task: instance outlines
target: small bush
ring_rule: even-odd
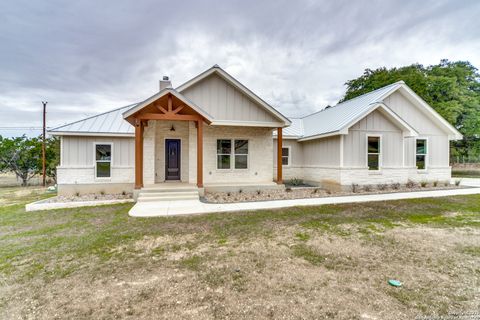
[[[321,189],[319,188],[314,188],[312,192],[312,193],[316,194],[320,192]]]
[[[285,190],[287,192],[291,192],[292,191],[291,187],[286,187]]]
[[[226,193],[229,198],[231,196],[231,192],[228,192]]]
[[[241,189],[239,189],[238,193],[241,194],[242,194],[243,190]]]
[[[257,190],[257,195],[261,195],[262,191],[261,190]]]
[[[397,182],[398,183],[395,183],[391,184],[391,188],[395,190],[399,190],[401,186],[401,184]]]
[[[437,187],[439,182],[436,180],[434,181],[433,182],[433,187]]]
[[[457,179],[456,181],[455,179],[455,186],[459,186],[461,182],[461,179]]]
[[[302,180],[297,178],[293,178],[290,182],[290,184],[294,186],[298,186],[302,184]]]
[[[81,193],[77,192],[75,193],[76,197],[79,197],[81,195],[79,194]]]
[[[359,192],[359,185],[354,183],[353,182],[351,186],[351,190],[354,194],[355,193]]]
[[[371,192],[372,191],[372,187],[369,185],[365,185],[363,188],[364,191],[367,192]]]
[[[388,185],[386,184],[378,184],[377,187],[378,190],[383,191],[387,190],[388,189]]]
[[[406,182],[406,187],[410,189],[415,187],[416,185],[416,183],[414,181],[410,180],[408,180],[407,184]]]
[[[427,187],[428,184],[427,181],[421,181],[420,184],[421,187],[423,188]]]
[[[100,193],[103,197],[105,195],[105,191],[102,190]]]
[[[450,183],[447,179],[447,181],[444,181],[444,186],[447,187],[451,184]]]
[[[125,196],[126,196],[127,192],[126,194],[126,191],[122,191],[122,195]]]

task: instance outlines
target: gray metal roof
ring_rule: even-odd
[[[319,136],[340,131],[347,125],[356,119],[361,116],[376,104],[381,103],[383,98],[389,93],[394,91],[405,82],[400,81],[373,91],[322,110],[298,119],[292,119],[292,125],[284,130],[283,134],[286,136],[291,136],[299,138],[306,138],[314,136]]]
[[[128,135],[134,135],[134,127],[125,120],[124,119],[122,113],[136,105],[135,103],[130,105],[126,106],[93,116],[74,122],[51,129],[48,133],[55,135],[59,135],[63,133],[76,134],[74,133],[83,134],[97,134]]]

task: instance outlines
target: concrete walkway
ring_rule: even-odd
[[[220,212],[247,211],[265,209],[271,209],[292,207],[299,206],[310,206],[330,204],[355,203],[377,201],[395,200],[421,198],[438,197],[461,195],[480,194],[480,179],[470,179],[473,181],[468,181],[464,178],[461,185],[470,186],[477,186],[477,188],[471,188],[447,190],[422,191],[383,194],[363,195],[359,195],[332,197],[302,199],[247,202],[220,204],[204,203],[197,200],[179,201],[170,201],[146,203],[138,203],[129,211],[129,215],[139,217],[174,216],[193,214]]]

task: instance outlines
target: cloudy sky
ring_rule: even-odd
[[[480,1],[407,1],[359,1],[290,1],[277,0],[255,1],[219,1],[97,0],[59,1],[3,0],[0,6],[0,135],[17,135],[30,131],[5,129],[5,127],[41,127],[41,100],[48,100],[48,126],[53,127],[91,115],[142,100],[158,91],[158,80],[164,75],[170,75],[174,86],[178,85],[215,64],[219,65],[287,116],[300,116],[337,102],[345,92],[345,82],[362,74],[365,68],[401,66],[417,62],[425,65],[438,63],[440,59],[467,60],[480,68]]]

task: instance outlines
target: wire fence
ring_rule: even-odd
[[[473,156],[467,155],[469,156],[451,156],[450,159],[450,163],[453,165],[461,165],[476,164],[480,164],[480,156]]]

